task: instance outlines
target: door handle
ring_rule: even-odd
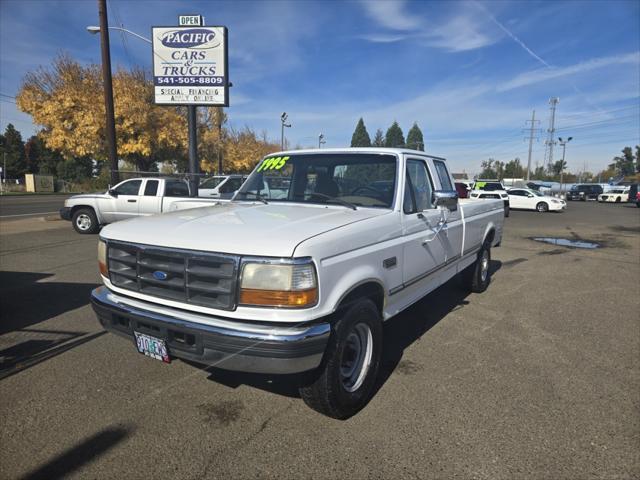
[[[127,202],[130,203],[135,203],[138,201],[134,199],[128,199]]]

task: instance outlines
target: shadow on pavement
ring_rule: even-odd
[[[79,469],[84,465],[93,461],[121,442],[132,433],[132,428],[128,427],[116,427],[103,430],[62,453],[36,470],[22,477],[22,480],[50,480],[66,478],[73,472]]]
[[[54,275],[49,273],[41,273],[6,271],[0,271],[0,335],[9,332],[22,329],[49,319],[71,310],[78,308],[89,303],[91,290],[99,285],[95,284],[51,282],[39,282]]]
[[[396,369],[411,370],[411,365],[402,365],[401,361],[405,349],[421,338],[426,333],[451,312],[461,306],[468,304],[466,297],[471,294],[461,287],[459,278],[457,276],[435,290],[394,318],[384,324],[384,345],[378,378],[372,397],[376,394]],[[208,379],[235,389],[243,384],[288,397],[299,398],[298,387],[309,381],[313,373],[297,375],[265,375],[236,372],[208,368],[188,362],[196,367],[206,369],[210,374]],[[502,262],[493,259],[490,266],[491,276],[502,267]]]

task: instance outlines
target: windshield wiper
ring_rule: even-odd
[[[246,192],[237,192],[237,193],[232,200],[236,200],[234,199],[239,195],[254,195],[257,200],[265,204],[268,204],[268,202],[263,196],[256,192],[244,191]]]
[[[336,197],[331,197],[331,196],[316,192],[314,192],[309,194],[312,196],[318,196],[342,205],[346,207],[350,208],[354,210],[358,210],[356,205]]]

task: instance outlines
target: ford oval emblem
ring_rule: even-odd
[[[168,278],[168,274],[166,272],[160,271],[154,271],[153,274],[152,274],[155,279],[160,280],[165,280]]]

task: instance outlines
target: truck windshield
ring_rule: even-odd
[[[394,197],[396,181],[397,160],[395,156],[386,154],[366,154],[321,153],[317,154],[295,154],[267,157],[260,162],[235,196],[235,200],[250,200],[261,199],[269,202],[276,201],[303,203],[353,205],[366,207],[391,208]]]

